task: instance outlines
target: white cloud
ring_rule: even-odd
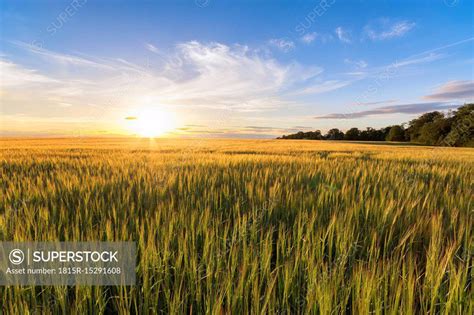
[[[431,62],[439,59],[443,58],[443,54],[432,53],[426,54],[428,55],[410,57],[406,59],[393,63],[392,66],[398,68],[398,67],[402,67],[410,65],[414,65],[418,64]]]
[[[287,52],[295,48],[295,46],[294,42],[288,39],[283,38],[280,38],[276,39],[270,39],[269,42],[270,45],[275,47],[284,52]]]
[[[146,49],[154,53],[159,53],[159,49],[155,46],[149,43],[146,43],[145,45]]]
[[[345,30],[340,26],[335,29],[335,32],[339,40],[345,43],[351,43],[351,40],[349,31]]]
[[[30,52],[44,57],[49,60],[53,60],[57,62],[65,65],[82,66],[86,66],[99,68],[105,70],[109,69],[109,70],[114,68],[108,65],[88,59],[77,56],[70,55],[66,54],[61,54],[50,51],[43,48],[18,41],[14,41],[13,43],[18,46]]]
[[[344,63],[354,66],[357,69],[363,69],[367,68],[368,64],[366,61],[362,60],[352,60],[348,58],[347,57],[344,61]]]
[[[329,81],[319,82],[317,83],[306,87],[294,93],[294,95],[302,95],[319,94],[328,92],[336,90],[344,87],[349,85],[354,82],[352,81],[354,80],[327,80]]]
[[[58,82],[57,80],[53,79],[41,74],[34,70],[25,68],[19,65],[9,61],[5,60],[0,60],[0,72],[1,74],[0,79],[1,87],[3,88],[7,87],[22,86],[28,86],[34,84],[49,84]]]
[[[307,44],[312,43],[317,37],[317,33],[315,32],[311,32],[313,33],[308,33],[301,37],[301,41],[302,41]]]
[[[123,59],[102,59],[64,54],[45,50],[32,49],[25,45],[21,47],[43,58],[52,66],[48,68],[47,77],[34,70],[27,71],[22,70],[23,76],[42,83],[55,82],[52,86],[29,90],[29,97],[38,101],[28,107],[34,112],[40,113],[42,104],[81,104],[77,111],[78,116],[86,112],[98,117],[105,113],[111,113],[110,108],[125,108],[133,106],[160,104],[164,106],[176,106],[180,108],[211,108],[230,109],[243,112],[270,110],[287,105],[292,102],[286,98],[287,92],[297,87],[304,86],[323,71],[320,67],[301,65],[295,62],[283,64],[268,55],[241,45],[230,46],[218,43],[203,43],[192,41],[179,44],[173,54],[165,55],[161,53],[151,63],[153,67],[141,66]],[[25,99],[16,97],[4,100],[12,111],[17,104],[24,107]],[[76,106],[71,106],[67,108],[74,111]],[[63,66],[65,62],[70,66],[66,68]],[[18,82],[19,87],[24,83]]]
[[[354,105],[356,105],[369,106],[385,104],[388,104],[393,103],[398,101],[395,99],[389,99],[387,100],[376,101],[368,102],[361,102]]]
[[[319,119],[351,119],[362,118],[370,116],[379,115],[383,116],[395,114],[417,114],[437,110],[444,110],[453,109],[460,106],[458,105],[448,104],[440,102],[433,102],[429,103],[423,103],[401,104],[380,107],[368,110],[361,111],[357,112],[341,113],[335,113],[313,117]]]
[[[178,44],[172,53],[165,54],[161,52],[152,55],[149,61],[152,66],[142,65],[118,58],[99,58],[82,55],[74,55],[34,48],[25,44],[17,44],[31,53],[41,57],[41,64],[49,64],[41,72],[4,59],[1,64],[2,76],[2,100],[10,112],[25,109],[30,113],[47,113],[42,108],[51,104],[73,104],[66,108],[71,112],[77,109],[76,115],[91,115],[98,117],[116,110],[143,105],[147,106],[155,104],[186,109],[200,108],[229,109],[241,112],[266,111],[296,104],[301,105],[301,101],[291,98],[303,95],[320,94],[342,88],[367,77],[376,77],[386,72],[386,68],[397,68],[431,62],[443,56],[434,52],[418,54],[384,67],[370,68],[364,60],[347,59],[346,62],[354,65],[354,72],[327,80],[320,76],[322,71],[320,67],[300,64],[296,62],[279,62],[266,51],[260,51],[244,45],[227,45],[219,43],[204,43],[193,41]],[[59,107],[65,109],[64,105]]]
[[[466,102],[471,102],[474,98],[474,80],[456,80],[447,82],[437,87],[433,94],[428,95],[423,98],[430,100],[449,101],[458,100],[462,100]]]
[[[388,19],[380,19],[364,27],[364,34],[372,40],[385,40],[404,36],[406,34],[416,26],[416,23],[408,21],[393,22]]]
[[[45,61],[63,66],[70,66],[70,67],[94,69],[102,72],[106,71],[110,71],[114,72],[119,71],[125,71],[144,72],[144,68],[119,58],[115,59],[110,59],[96,58],[84,55],[77,54],[75,55],[60,53],[49,50],[19,41],[13,41],[12,43],[21,48],[31,53],[42,57]]]

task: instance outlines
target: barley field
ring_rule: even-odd
[[[160,140],[138,139],[4,139],[0,140],[1,164],[0,211],[0,240],[7,241],[92,241],[135,241],[138,249],[137,266],[137,285],[124,287],[46,286],[0,287],[0,304],[5,314],[51,313],[218,314],[470,314],[474,314],[473,259],[474,243],[473,218],[474,149],[429,147],[362,143],[268,140]]]

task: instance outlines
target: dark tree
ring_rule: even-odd
[[[288,135],[284,135],[280,138],[278,139],[302,139],[315,140],[319,140],[323,139],[323,137],[320,130],[318,130],[314,131],[304,132],[300,131],[295,134]]]
[[[386,138],[387,141],[405,141],[405,131],[400,125],[397,125],[390,127],[390,130]]]
[[[474,147],[474,104],[466,104],[453,113],[451,120],[451,127],[449,132],[443,140],[441,145],[454,146],[463,146]]]
[[[323,137],[320,130],[315,130],[317,131],[312,131],[305,133],[305,139],[316,140],[321,140]]]
[[[281,139],[340,140],[389,141],[408,141],[428,145],[453,146],[465,146],[474,147],[474,104],[466,104],[451,112],[446,115],[437,111],[426,113],[408,123],[408,128],[405,129],[403,125],[398,125],[377,129],[369,127],[362,131],[356,128],[349,129],[345,134],[337,128],[330,129],[324,137],[319,130],[306,132],[301,131],[295,134],[282,136]]]
[[[360,135],[361,140],[368,141],[381,141],[385,140],[384,135],[384,134],[381,130],[377,130],[373,128],[369,127],[367,127],[366,130],[362,131]]]
[[[444,118],[443,114],[437,111],[433,112],[426,113],[417,118],[412,120],[409,122],[409,126],[407,130],[410,140],[415,142],[419,141],[419,138],[421,134],[421,130],[424,125],[428,123],[434,122],[436,120]]]
[[[449,133],[451,129],[452,118],[439,118],[423,125],[420,131],[419,137],[417,139],[418,142],[429,145],[441,145],[443,141]]]
[[[344,139],[347,140],[359,140],[360,138],[360,130],[357,128],[352,128],[348,130],[347,130],[345,134],[344,135]]]
[[[332,130],[331,128],[325,136],[326,139],[331,140],[343,140],[344,138],[344,133],[338,129],[337,128],[333,128]]]

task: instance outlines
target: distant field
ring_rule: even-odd
[[[340,314],[350,310],[354,314],[382,313],[401,314],[425,313],[474,314],[473,260],[474,242],[473,184],[474,180],[474,149],[312,141],[244,140],[193,140],[79,139],[1,139],[0,240],[83,240],[128,240],[138,242],[137,287],[0,287],[0,304],[5,313],[22,314],[42,311],[76,313],[94,312],[143,313],[284,313]]]

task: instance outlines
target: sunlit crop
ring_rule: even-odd
[[[470,314],[474,313],[473,276],[473,216],[474,150],[408,146],[303,141],[98,139],[28,140],[2,139],[0,143],[1,161],[0,212],[0,240],[69,240],[129,240],[137,242],[137,286],[127,287],[0,287],[0,304],[5,313],[20,314],[48,312],[55,313],[190,313],[235,314],[239,313],[338,314],[350,311],[354,314],[408,314],[423,313]]]

